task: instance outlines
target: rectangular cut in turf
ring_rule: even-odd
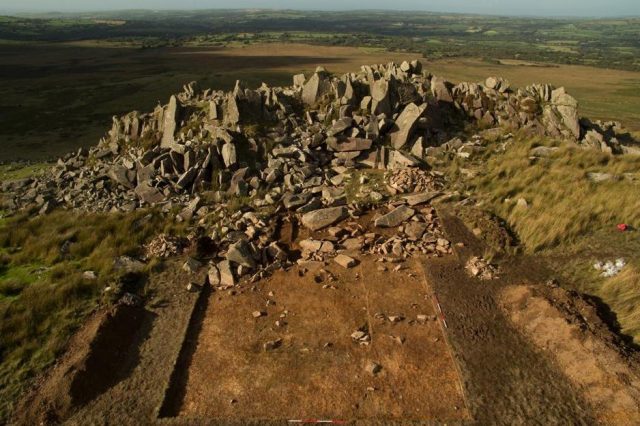
[[[179,415],[191,418],[230,420],[283,420],[309,418],[356,420],[374,419],[405,420],[459,420],[468,418],[456,370],[438,322],[430,318],[435,314],[429,291],[420,273],[407,274],[413,270],[420,271],[417,265],[400,272],[380,272],[372,258],[361,257],[362,262],[350,270],[334,265],[329,266],[336,279],[332,281],[316,267],[300,277],[297,267],[277,273],[267,280],[256,284],[254,292],[248,284],[241,293],[232,296],[226,291],[213,292],[208,302],[200,333],[194,345]],[[368,345],[356,343],[351,334],[361,329],[371,338]]]

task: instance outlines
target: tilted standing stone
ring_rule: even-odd
[[[427,105],[424,105],[419,107],[413,103],[412,104],[407,105],[396,121],[394,128],[395,131],[391,134],[391,140],[392,146],[396,149],[401,149],[407,144],[417,124],[418,120],[425,110]]]
[[[161,148],[168,148],[172,146],[175,142],[175,133],[177,129],[177,123],[179,120],[179,116],[181,108],[177,100],[176,96],[171,96],[169,103],[164,114],[163,134],[161,144]]]
[[[580,127],[577,110],[578,106],[577,100],[568,94],[566,92],[564,88],[560,88],[552,91],[552,103],[559,113],[562,119],[563,124],[567,127],[575,138],[579,140],[580,134]]]

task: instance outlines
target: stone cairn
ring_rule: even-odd
[[[418,254],[438,256],[451,252],[451,244],[443,238],[431,201],[444,193],[444,176],[427,168],[427,161],[449,152],[465,158],[483,150],[482,137],[476,134],[463,141],[460,130],[470,126],[500,135],[515,131],[560,138],[584,147],[617,154],[635,152],[636,148],[621,145],[616,136],[620,126],[616,123],[594,123],[578,117],[577,101],[562,89],[540,84],[514,90],[506,80],[492,77],[483,82],[453,84],[424,70],[419,61],[360,67],[360,71],[335,77],[320,66],[311,76],[294,75],[292,87],[270,87],[265,84],[254,91],[237,82],[232,92],[202,90],[193,82],[150,113],[133,112],[114,118],[112,128],[96,147],[69,154],[42,176],[2,183],[4,209],[11,212],[26,208],[44,215],[59,207],[94,212],[128,212],[149,206],[210,231],[212,268],[208,281],[215,285],[232,286],[240,276],[256,279],[276,268],[292,262],[289,248],[277,238],[284,223],[300,224],[312,234],[300,244],[302,253],[298,261],[335,257],[348,268],[354,263],[337,256],[346,249],[373,254],[391,262]],[[149,254],[164,257],[179,253],[184,245],[164,234],[149,245]],[[371,212],[374,233],[357,221]],[[362,169],[382,178],[382,182],[369,182]]]

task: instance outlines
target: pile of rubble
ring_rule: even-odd
[[[311,76],[295,75],[292,86],[249,89],[239,81],[232,92],[201,90],[194,82],[150,113],[133,112],[113,119],[112,128],[96,147],[67,155],[42,176],[3,183],[3,210],[29,209],[44,215],[58,207],[102,212],[129,211],[153,205],[178,221],[192,222],[209,230],[208,238],[215,242],[210,258],[221,259],[210,279],[230,283],[238,276],[253,275],[290,261],[286,248],[277,242],[278,229],[284,219],[293,217],[314,233],[349,219],[358,218],[388,198],[389,211],[374,218],[374,227],[394,232],[366,232],[351,224],[323,242],[308,241],[306,249],[310,257],[345,249],[356,249],[386,257],[405,258],[417,253],[436,255],[448,253],[451,249],[438,230],[437,219],[428,204],[445,190],[444,176],[424,169],[427,159],[454,148],[461,155],[478,151],[478,138],[460,139],[460,129],[469,124],[498,131],[525,130],[535,134],[563,137],[583,145],[617,153],[629,150],[618,142],[616,125],[604,126],[577,119],[577,102],[562,89],[538,85],[515,90],[504,79],[490,78],[480,83],[452,84],[425,71],[419,61],[361,67],[359,72],[335,76],[320,67]],[[358,203],[350,200],[346,185],[355,170],[383,171],[385,184],[373,191],[362,177]],[[151,256],[169,256],[180,251],[179,243],[163,237],[146,249]]]
[[[167,258],[179,255],[191,244],[187,238],[172,236],[165,234],[161,234],[157,236],[144,247],[144,259],[159,258]]]
[[[311,188],[329,183],[348,168],[405,169],[419,167],[424,159],[445,148],[456,133],[456,124],[470,123],[509,129],[525,129],[533,133],[566,138],[596,149],[620,153],[634,149],[620,144],[617,138],[620,125],[596,123],[578,119],[577,102],[561,88],[538,84],[514,91],[504,79],[490,78],[481,83],[452,84],[423,70],[419,61],[364,67],[358,72],[336,77],[319,67],[308,79],[303,75],[294,76],[292,87],[272,88],[264,84],[256,90],[246,88],[239,81],[232,92],[200,90],[194,82],[186,86],[183,92],[171,97],[167,105],[158,107],[150,113],[133,112],[113,119],[113,126],[97,147],[87,150],[82,149],[61,159],[46,177],[5,183],[2,190],[13,193],[6,204],[13,209],[36,204],[46,213],[57,205],[96,211],[129,211],[141,206],[184,204],[191,195],[212,187],[235,196],[250,196],[279,189],[265,201],[275,204],[286,190]]]
[[[470,276],[477,278],[481,280],[492,280],[498,278],[498,269],[490,263],[483,258],[473,256],[475,257],[470,258],[466,264],[465,268]]]
[[[386,174],[385,179],[388,185],[388,189],[391,194],[419,193],[428,192],[437,192],[443,190],[443,185],[442,174],[438,172],[428,172],[418,169],[410,168],[408,169],[394,170]]]
[[[310,238],[300,241],[301,255],[301,261],[324,261],[328,258],[334,257],[341,251],[352,253],[356,252],[375,255],[383,262],[400,262],[416,255],[443,256],[452,252],[451,243],[445,239],[439,224],[435,209],[429,206],[424,207],[419,210],[410,208],[405,204],[388,205],[390,211],[384,215],[377,211],[377,216],[373,221],[374,229],[381,232],[372,232],[356,222],[349,222],[338,227],[331,227],[326,230],[326,235],[321,239]],[[390,232],[383,231],[391,228]],[[345,267],[355,266],[350,264]]]

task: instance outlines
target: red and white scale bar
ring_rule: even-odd
[[[291,420],[287,421],[290,423],[299,424],[347,424],[347,421],[342,420],[328,419],[330,420],[320,419],[298,419],[296,420]]]
[[[434,302],[438,309],[440,318],[445,328],[448,328],[445,315],[443,310],[442,309],[439,301],[436,294],[434,292],[433,296]]]

